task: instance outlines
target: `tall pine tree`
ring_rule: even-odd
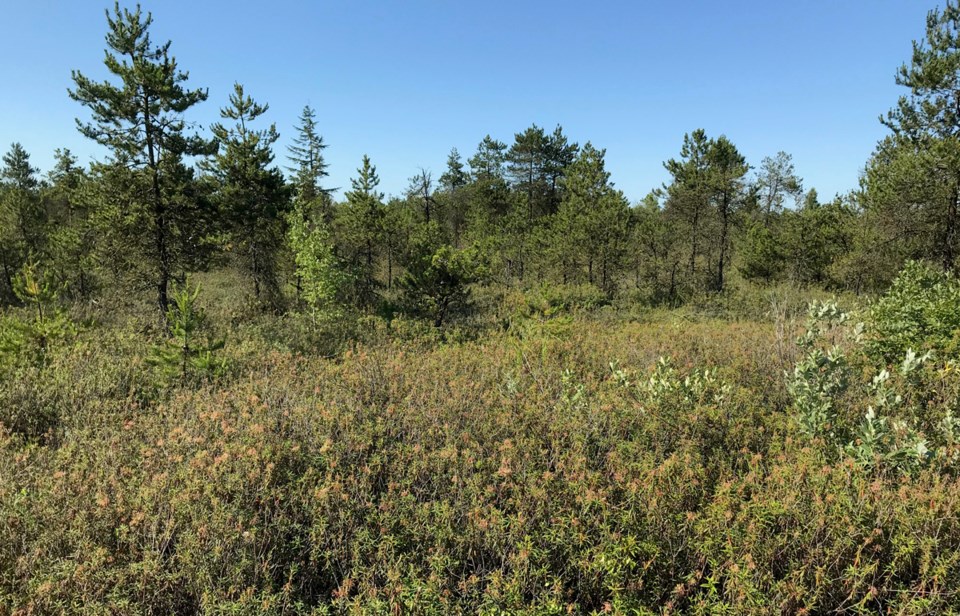
[[[169,52],[170,42],[155,47],[150,38],[151,13],[144,15],[139,6],[133,12],[115,5],[113,11],[107,11],[108,32],[106,38],[108,48],[104,61],[107,69],[117,79],[117,84],[94,81],[76,70],[71,74],[76,88],[70,90],[71,97],[90,109],[92,122],[76,121],[81,134],[112,150],[109,165],[130,172],[117,174],[104,173],[103,178],[118,177],[138,187],[127,191],[129,199],[123,206],[127,211],[116,219],[125,221],[124,235],[133,239],[133,246],[150,265],[159,310],[165,315],[169,306],[168,289],[171,279],[198,237],[195,205],[176,193],[184,183],[176,180],[168,182],[168,175],[186,176],[181,157],[209,153],[209,144],[203,139],[185,134],[184,112],[207,98],[206,90],[190,90],[183,87],[189,75],[181,70]]]
[[[266,112],[270,106],[255,102],[238,82],[229,98],[229,105],[221,109],[221,118],[234,121],[232,127],[217,123],[211,129],[219,145],[217,153],[204,165],[219,182],[216,198],[234,246],[240,258],[239,263],[252,280],[255,299],[264,305],[277,309],[282,298],[277,271],[277,256],[283,244],[285,215],[290,207],[289,192],[281,170],[273,165],[274,157],[272,147],[279,137],[275,124],[258,131],[249,126]]]

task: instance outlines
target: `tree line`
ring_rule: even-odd
[[[0,304],[16,304],[15,281],[23,267],[38,268],[67,298],[86,299],[105,289],[151,289],[160,312],[170,308],[170,287],[190,272],[229,264],[244,272],[257,305],[279,311],[295,302],[327,315],[346,307],[369,311],[405,311],[440,325],[466,306],[471,282],[591,284],[609,296],[630,292],[653,304],[678,305],[700,294],[724,292],[733,274],[764,285],[786,281],[865,293],[885,287],[907,259],[926,259],[955,270],[960,249],[960,79],[960,8],[950,2],[928,15],[926,33],[896,77],[908,91],[882,120],[891,130],[867,163],[858,189],[825,202],[804,187],[789,154],[780,151],[752,166],[729,138],[696,129],[684,136],[678,155],[664,162],[670,180],[634,205],[611,181],[602,147],[571,142],[560,126],[551,131],[535,124],[515,134],[509,144],[486,135],[467,159],[453,148],[439,178],[424,168],[415,172],[404,195],[388,199],[379,191],[376,165],[365,155],[340,202],[326,184],[325,143],[313,108],[304,107],[282,170],[274,152],[279,130],[265,119],[270,109],[237,84],[208,135],[190,132],[189,113],[209,97],[205,89],[192,89],[166,43],[155,45],[150,36],[151,14],[116,6],[108,14],[106,67],[113,78],[100,83],[75,70],[69,95],[89,111],[89,121],[76,121],[81,134],[107,148],[109,156],[84,168],[68,150],[57,150],[53,169],[42,178],[22,146],[15,142],[3,157],[0,199]]]

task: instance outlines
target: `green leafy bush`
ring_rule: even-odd
[[[957,380],[954,360],[936,356],[951,344],[954,334],[953,322],[960,308],[956,302],[957,286],[951,276],[913,262],[905,268],[890,291],[871,306],[866,323],[851,324],[850,315],[832,302],[811,303],[806,332],[797,340],[802,354],[786,381],[797,423],[803,434],[825,445],[829,455],[849,456],[861,467],[878,472],[890,469],[911,474],[931,465],[942,470],[953,469],[957,462]]]
[[[898,362],[911,349],[918,352],[933,351],[941,356],[960,357],[960,349],[957,345],[960,332],[960,281],[952,273],[926,263],[912,261],[907,263],[886,293],[870,307],[867,317],[869,328],[867,348],[871,355],[889,364]]]

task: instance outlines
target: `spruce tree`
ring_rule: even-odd
[[[383,223],[384,215],[383,194],[376,190],[380,180],[369,156],[364,155],[361,166],[357,171],[359,176],[351,181],[352,190],[346,193],[346,202],[341,211],[341,229],[348,260],[353,269],[356,284],[355,299],[361,305],[371,306],[376,298],[375,260],[383,234]]]
[[[294,185],[296,200],[298,204],[312,204],[330,193],[330,189],[322,188],[321,181],[328,175],[327,166],[322,153],[327,147],[317,129],[315,110],[307,104],[301,113],[293,142],[288,148],[288,160],[292,163],[288,170],[294,173]]]

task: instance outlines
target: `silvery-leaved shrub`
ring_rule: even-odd
[[[792,397],[797,420],[801,431],[810,437],[823,436],[833,433],[835,426],[837,399],[849,388],[850,370],[846,354],[841,345],[844,340],[860,337],[861,327],[858,323],[851,332],[847,327],[851,316],[832,301],[814,301],[809,306],[806,330],[797,340],[797,344],[803,352],[792,373],[787,375],[787,388]]]
[[[868,309],[864,323],[852,326],[850,316],[833,302],[814,302],[810,307],[806,332],[796,341],[803,353],[786,382],[798,428],[808,437],[819,437],[830,453],[850,457],[862,467],[874,470],[893,469],[908,473],[935,464],[941,469],[957,464],[960,423],[954,413],[958,392],[953,360],[949,358],[960,317],[959,287],[951,275],[939,272],[923,264],[909,263],[891,290]]]

